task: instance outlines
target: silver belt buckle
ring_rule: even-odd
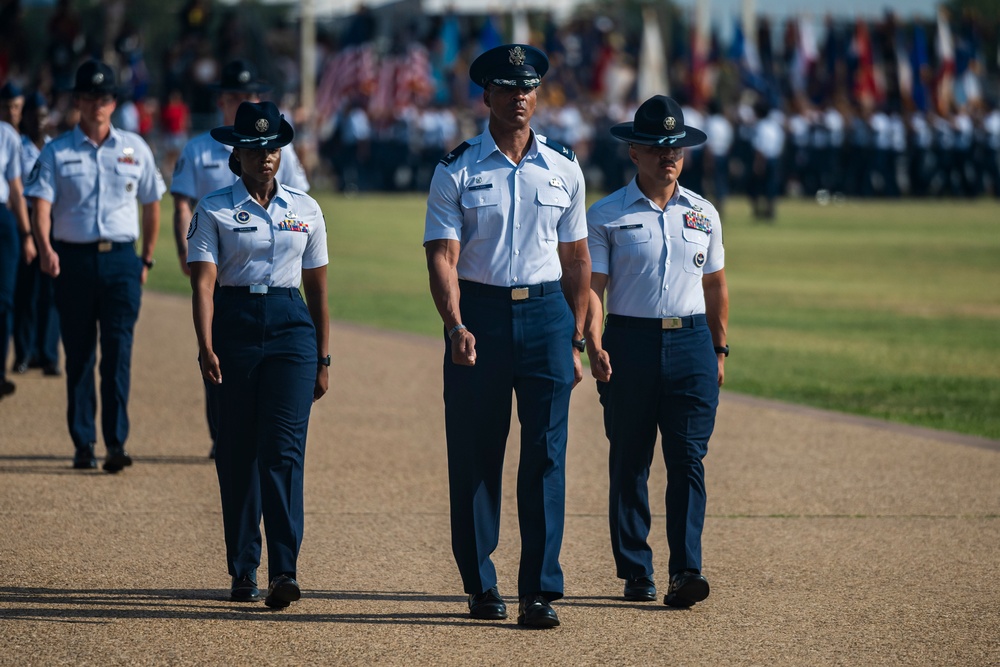
[[[661,328],[664,330],[678,329],[683,327],[683,323],[681,317],[671,317],[669,318],[662,318],[661,323]]]
[[[268,294],[268,285],[263,285],[255,284],[249,286],[249,292],[252,294]]]
[[[113,247],[113,241],[98,241],[97,248],[98,252],[110,252]]]
[[[525,300],[529,298],[529,288],[525,287],[520,288],[512,288],[511,293],[511,300],[516,301]]]

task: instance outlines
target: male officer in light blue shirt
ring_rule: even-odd
[[[23,261],[28,262],[34,261],[36,249],[31,236],[28,217],[23,194],[20,138],[16,129],[6,122],[0,121],[0,399],[15,392],[16,385],[6,378],[6,361],[9,342],[13,331],[15,286],[19,262],[23,252]],[[23,105],[23,95],[18,87],[8,81],[0,92],[0,102],[6,106],[18,99]],[[12,115],[5,115],[10,119],[16,121]]]
[[[636,601],[656,600],[652,555],[647,539],[651,523],[647,484],[658,428],[667,470],[666,516],[670,582],[664,604],[684,608],[706,599],[710,589],[702,573],[701,537],[705,514],[704,458],[713,428],[724,371],[728,309],[721,222],[713,204],[676,182],[683,168],[684,148],[706,142],[703,131],[686,125],[682,109],[671,97],[655,96],[639,106],[633,121],[611,127],[613,136],[629,143],[629,154],[639,173],[628,185],[594,204],[588,212],[589,244],[593,263],[591,306],[587,330],[588,352],[604,410],[605,430],[610,443],[609,524],[618,577],[625,580],[624,598]],[[603,298],[606,288],[608,317],[602,340]]]
[[[545,54],[531,46],[511,44],[486,51],[471,64],[470,78],[484,88],[483,99],[491,114],[487,130],[450,152],[435,170],[428,198],[424,240],[432,294],[447,336],[444,363],[444,391],[451,506],[452,544],[473,618],[506,619],[506,607],[498,592],[496,570],[489,557],[498,545],[503,458],[511,419],[512,392],[516,393],[521,433],[518,502],[522,549],[518,582],[519,624],[546,629],[560,623],[549,602],[563,597],[563,575],[558,561],[564,522],[566,440],[570,392],[582,376],[580,356],[589,295],[590,259],[586,243],[585,184],[573,152],[533,132],[529,124],[537,102],[536,89],[549,66]]]
[[[229,166],[233,148],[217,141],[208,131],[188,141],[175,167],[170,188],[174,203],[174,236],[182,272],[190,276],[186,235],[193,212],[199,201],[207,194],[231,185],[237,180]],[[222,126],[233,126],[237,110],[243,101],[258,102],[260,95],[271,90],[271,86],[258,79],[256,67],[247,60],[238,59],[229,63],[223,68],[217,90],[219,94],[217,103],[222,115]],[[282,147],[280,164],[276,179],[280,184],[308,192],[309,184],[305,172],[291,144]],[[206,413],[212,444],[209,456],[213,458],[218,432],[212,388],[206,384]]]
[[[75,452],[73,467],[79,469],[95,468],[96,398],[94,379],[98,330],[101,350],[101,426],[107,453],[103,468],[112,474],[133,463],[125,447],[130,428],[127,410],[134,326],[140,309],[141,287],[153,265],[153,254],[159,227],[159,201],[166,189],[147,143],[138,135],[113,128],[111,121],[118,89],[113,70],[103,62],[92,60],[81,65],[75,74],[74,102],[81,114],[78,126],[45,145],[28,179],[26,194],[33,198],[33,226],[43,272],[55,278],[56,299],[65,353],[68,396],[67,420]],[[142,203],[141,255],[136,254],[135,245],[140,236],[137,201]]]

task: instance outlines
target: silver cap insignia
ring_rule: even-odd
[[[509,61],[512,65],[519,66],[525,64],[526,54],[523,48],[519,46],[516,46],[509,51]]]
[[[663,122],[665,129],[670,130],[675,130],[676,122],[674,117],[666,117]]]
[[[258,132],[262,133],[267,131],[269,127],[269,124],[267,120],[263,118],[259,118],[255,124],[255,128]]]

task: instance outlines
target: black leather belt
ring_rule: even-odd
[[[102,253],[126,249],[134,249],[135,245],[135,241],[123,242],[105,240],[86,243],[78,243],[56,240],[55,242],[61,250],[70,250],[88,252],[98,252]]]
[[[519,286],[505,287],[489,285],[459,279],[460,292],[464,295],[492,298],[514,301],[519,301],[554,293],[562,291],[561,283],[557,281],[528,286]]]
[[[275,287],[264,285],[252,285],[248,286],[216,286],[217,293],[228,296],[270,296],[289,297],[298,294],[298,289],[294,288],[280,287]]]
[[[608,325],[632,328],[669,330],[708,325],[705,314],[697,314],[688,316],[660,318],[643,318],[610,314],[606,318]]]

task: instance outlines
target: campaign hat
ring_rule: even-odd
[[[92,59],[85,62],[77,69],[75,76],[75,84],[72,92],[78,94],[118,95],[119,91],[115,74],[111,67],[102,61]]]
[[[609,128],[612,135],[621,140],[636,144],[655,146],[688,147],[700,145],[707,140],[707,136],[702,130],[685,125],[682,107],[672,98],[662,95],[657,95],[643,102],[636,111],[633,121],[620,123]]]
[[[236,59],[226,64],[222,69],[219,82],[211,86],[216,90],[222,92],[252,93],[257,94],[269,92],[273,87],[259,79],[257,69],[253,63],[244,59]]]
[[[291,143],[295,132],[273,102],[268,101],[257,103],[244,101],[238,107],[233,125],[214,128],[210,132],[211,136],[222,144],[243,148],[279,148]]]
[[[23,90],[14,81],[7,81],[0,89],[0,100],[12,100],[23,96]]]
[[[520,88],[536,88],[549,68],[549,60],[543,51],[529,45],[519,44],[506,44],[486,51],[476,58],[470,66],[469,74],[473,82],[485,88],[489,84],[505,87]]]

